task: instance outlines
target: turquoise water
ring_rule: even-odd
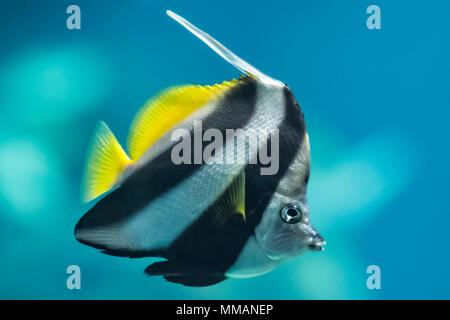
[[[81,30],[67,30],[66,23],[68,1],[0,1],[0,298],[115,299],[383,299],[450,298],[450,257],[446,244],[449,240],[448,182],[450,178],[448,144],[450,53],[448,13],[450,9],[449,1],[293,1],[289,3],[274,1],[228,1],[224,2],[150,1],[75,1],[81,7]],[[226,281],[209,288],[188,288],[144,276],[143,269],[155,259],[129,259],[106,256],[78,243],[73,236],[73,227],[92,204],[80,203],[80,182],[86,149],[97,122],[103,119],[124,144],[129,126],[137,110],[148,98],[168,86],[187,83],[211,84],[238,77],[239,73],[165,15],[165,9],[171,9],[203,28],[245,59],[267,74],[290,85],[305,114],[311,141],[312,169],[309,191],[312,222],[328,241],[325,252],[310,252],[289,261],[272,272],[257,278]],[[381,9],[381,30],[368,30],[366,7],[376,3]],[[81,290],[68,290],[66,268],[73,263],[81,268]],[[381,270],[381,290],[369,290],[366,285],[368,265],[378,265]]]

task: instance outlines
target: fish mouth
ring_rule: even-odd
[[[326,244],[326,242],[323,237],[319,234],[316,234],[311,240],[311,241],[308,245],[309,249],[315,251],[323,251]]]

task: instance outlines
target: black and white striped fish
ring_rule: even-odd
[[[161,275],[169,281],[190,286],[205,286],[217,283],[227,278],[242,278],[255,276],[268,272],[285,260],[308,250],[322,250],[325,241],[311,225],[306,193],[310,169],[310,149],[303,114],[290,89],[279,81],[269,77],[235,55],[214,39],[173,12],[167,11],[169,15],[199,38],[226,60],[248,76],[211,86],[191,85],[169,88],[147,102],[137,115],[131,127],[128,142],[128,156],[105,124],[100,123],[89,150],[83,183],[84,200],[89,201],[116,187],[81,218],[75,229],[76,240],[112,255],[130,257],[162,257],[166,260],[152,264],[144,271],[150,275]],[[180,153],[182,158],[199,153],[192,138],[199,129],[204,135],[200,144],[201,152],[208,148],[208,141],[216,141],[230,129],[244,131],[254,143],[249,147],[233,137],[233,144],[245,149],[245,157],[232,163],[220,160],[234,158],[236,150],[217,144],[208,162],[198,161],[176,163],[173,158],[175,149],[180,147],[181,142],[186,143],[187,149]],[[269,174],[262,174],[262,169],[268,167],[257,161],[261,156],[258,152],[264,147],[280,151],[275,170]],[[278,133],[252,139],[261,130]],[[175,132],[184,133],[177,139],[172,139]]]

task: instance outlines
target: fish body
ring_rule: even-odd
[[[144,271],[150,275],[162,275],[169,281],[190,286],[205,286],[215,284],[229,277],[236,278],[252,277],[268,272],[285,260],[307,250],[321,250],[325,242],[310,223],[306,192],[310,166],[309,143],[303,114],[290,89],[278,80],[272,79],[233,54],[214,39],[172,12],[167,13],[248,76],[213,86],[185,86],[168,89],[147,103],[138,114],[133,122],[128,141],[129,157],[124,151],[106,125],[101,122],[90,149],[84,179],[85,200],[91,200],[112,188],[118,187],[102,199],[80,219],[75,229],[76,239],[111,255],[133,257],[161,257],[167,259],[152,264]],[[263,165],[257,161],[270,145],[272,151],[278,149],[279,155],[275,161]],[[231,130],[245,132],[251,143],[229,134]],[[204,155],[213,142],[217,143],[214,151]]]

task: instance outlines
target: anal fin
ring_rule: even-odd
[[[184,264],[169,260],[167,261],[156,262],[150,265],[145,269],[145,273],[151,276],[163,276],[168,281],[174,283],[181,284],[185,286],[198,287],[210,286],[218,283],[228,278],[223,273],[210,271],[199,267]]]

